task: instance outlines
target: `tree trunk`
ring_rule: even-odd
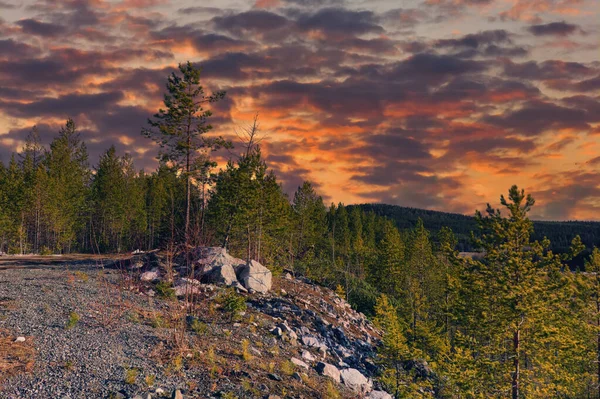
[[[597,372],[598,394],[598,398],[600,398],[600,298],[596,300],[597,310],[597,314],[599,315],[597,318],[597,325],[598,329],[597,336]]]
[[[514,360],[514,368],[512,382],[512,399],[519,399],[519,389],[520,367],[520,329],[519,328],[514,332],[513,341],[513,346],[515,355]]]

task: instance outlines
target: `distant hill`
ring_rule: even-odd
[[[451,228],[457,236],[459,241],[457,249],[461,251],[475,251],[470,241],[470,232],[477,230],[476,222],[473,216],[414,208],[382,204],[362,204],[357,206],[366,211],[372,211],[376,214],[393,220],[400,230],[413,228],[420,217],[426,228],[436,234],[444,226]],[[587,248],[585,256],[594,245],[600,246],[600,222],[574,221],[555,222],[543,221],[534,221],[534,232],[533,239],[541,239],[546,236],[551,242],[553,251],[562,253],[568,250],[571,241],[576,235],[580,236]],[[583,264],[583,257],[579,257],[575,264]]]

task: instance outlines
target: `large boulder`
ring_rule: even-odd
[[[346,369],[342,369],[340,373],[341,379],[344,385],[355,392],[362,394],[366,394],[372,390],[372,382],[368,379],[361,373],[357,370],[353,368]]]
[[[328,377],[339,383],[340,381],[340,372],[338,368],[333,365],[327,363],[321,362],[320,362],[315,367],[316,371],[320,374]]]
[[[267,293],[271,288],[272,275],[271,271],[259,263],[253,260],[251,260],[245,265],[238,269],[239,270],[238,275],[240,281],[246,289],[261,293]]]
[[[224,248],[216,247],[201,247],[196,250],[195,256],[197,257],[196,264],[196,274],[203,283],[209,283],[229,286],[233,285],[237,285],[237,278],[235,270],[245,263],[242,260],[229,255]]]

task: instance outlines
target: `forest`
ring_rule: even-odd
[[[470,252],[478,250],[475,246],[471,237],[472,232],[477,232],[477,220],[472,216],[460,214],[383,204],[362,204],[358,206],[365,211],[373,211],[377,215],[386,217],[394,221],[399,229],[403,230],[412,228],[416,223],[418,219],[422,220],[426,228],[432,232],[437,232],[443,227],[450,227],[456,235],[458,240],[457,249],[461,251]],[[575,236],[580,236],[583,243],[587,249],[574,263],[578,266],[582,266],[584,261],[584,255],[588,255],[594,245],[600,242],[600,222],[586,221],[539,221],[533,220],[534,231],[531,237],[536,240],[541,240],[546,236],[551,242],[551,249],[555,252],[568,252],[571,241]]]
[[[260,261],[277,273],[285,269],[334,289],[356,308],[371,317],[383,331],[377,362],[382,384],[397,398],[599,398],[600,388],[600,251],[592,248],[584,269],[571,271],[566,264],[585,248],[577,235],[561,253],[553,251],[548,238],[535,239],[534,225],[527,216],[536,201],[514,185],[501,200],[502,212],[491,207],[471,218],[475,232],[471,245],[485,254],[480,260],[459,257],[457,236],[448,226],[430,231],[419,217],[409,225],[398,226],[398,220],[369,206],[326,205],[310,182],[304,182],[290,198],[264,160],[256,135],[256,124],[249,129],[228,163],[219,169],[211,157],[213,150],[232,147],[232,142],[210,135],[210,103],[221,100],[226,93],[205,94],[198,73],[189,62],[168,78],[165,108],[151,118],[141,134],[157,142],[160,149],[159,167],[153,172],[137,170],[130,155],[119,155],[114,147],[108,148],[97,163],[91,166],[85,143],[70,118],[47,148],[42,144],[34,127],[22,150],[0,167],[0,251],[12,254],[34,253],[53,254],[80,252],[108,253],[159,248],[184,251],[199,245],[224,246],[238,257]],[[426,372],[413,366],[416,359],[427,362]]]

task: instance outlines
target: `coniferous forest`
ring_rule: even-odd
[[[286,269],[337,290],[357,309],[370,316],[383,331],[377,362],[381,367],[380,380],[395,398],[599,398],[600,386],[600,250],[589,248],[584,268],[572,270],[566,264],[585,249],[578,235],[556,253],[550,240],[537,236],[528,215],[536,200],[514,185],[501,200],[502,211],[490,207],[475,215],[470,248],[483,252],[481,259],[459,257],[457,234],[445,226],[430,232],[420,218],[406,227],[366,206],[326,205],[309,181],[302,184],[289,198],[262,156],[255,125],[246,132],[244,143],[235,147],[231,159],[219,169],[211,155],[215,150],[232,148],[232,143],[210,133],[210,104],[221,100],[226,93],[204,94],[199,73],[189,62],[168,78],[164,107],[141,129],[143,135],[155,141],[160,149],[159,167],[151,172],[137,169],[129,155],[119,155],[112,146],[93,165],[74,121],[69,118],[48,147],[42,144],[34,127],[23,149],[0,167],[0,251],[11,254],[111,253],[174,247],[223,246],[238,257],[258,260],[276,273]]]

